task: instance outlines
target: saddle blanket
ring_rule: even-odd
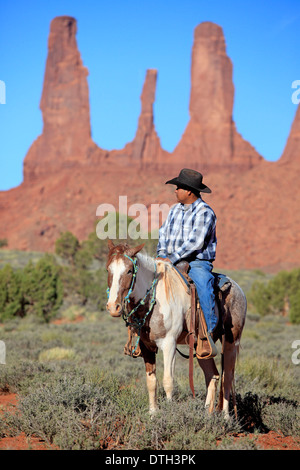
[[[219,290],[226,291],[228,287],[229,288],[231,284],[231,280],[225,274],[213,272],[214,277],[215,281],[214,282],[216,291]],[[190,278],[188,278],[175,266],[173,266],[181,276],[182,278],[185,282],[188,287],[190,286]]]

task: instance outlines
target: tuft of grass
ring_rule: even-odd
[[[56,347],[46,350],[42,351],[39,355],[39,361],[42,362],[56,361],[67,360],[73,360],[75,357],[75,352],[73,349],[69,349],[60,347]]]
[[[282,433],[285,436],[300,436],[300,411],[298,406],[296,402],[275,398],[267,400],[267,405],[263,411],[263,420],[266,426],[271,430]]]
[[[70,306],[61,312],[60,317],[62,319],[69,321],[74,321],[79,318],[83,316],[85,316],[86,312],[85,308],[81,306],[77,305],[72,305]]]
[[[294,383],[293,376],[288,368],[281,368],[278,360],[254,355],[255,356],[244,358],[237,364],[237,373],[242,375],[245,381],[251,386],[252,390],[256,388],[259,390],[263,390],[268,393],[272,393],[276,392],[281,393],[284,389],[288,393],[289,389],[294,388]]]

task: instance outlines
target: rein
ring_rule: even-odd
[[[128,292],[124,299],[125,304],[123,314],[122,312],[122,317],[126,324],[126,328],[127,326],[134,327],[137,331],[137,335],[138,337],[134,348],[131,353],[132,357],[133,356],[138,346],[140,340],[141,330],[145,323],[148,316],[151,312],[156,301],[155,299],[156,295],[156,286],[158,281],[155,263],[155,273],[154,278],[150,287],[146,292],[144,296],[136,305],[132,310],[128,312],[128,305],[130,301],[130,296],[132,293],[134,286],[138,270],[137,262],[137,258],[132,258],[125,254],[123,255],[132,262],[134,271],[132,277],[131,284],[129,288]],[[140,306],[144,305],[148,296],[152,292],[149,308],[144,317],[140,319],[134,316],[133,316]],[[107,294],[109,297],[109,288],[107,288]]]

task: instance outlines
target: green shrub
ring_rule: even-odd
[[[6,265],[0,272],[0,319],[3,321],[17,316],[22,317],[29,315],[35,315],[48,322],[56,313],[62,303],[63,295],[63,288],[59,272],[59,267],[52,256],[46,255],[35,264],[29,262],[22,271],[21,269],[14,271],[10,265]]]
[[[67,260],[69,262],[73,264],[74,264],[76,254],[79,248],[79,243],[78,239],[70,232],[68,231],[61,234],[60,238],[57,239],[55,245],[55,250],[56,254]]]
[[[24,270],[24,274],[23,285],[22,285],[24,300],[26,307],[25,309],[26,315],[33,314],[47,321],[54,317],[63,300],[63,288],[60,276],[60,270],[53,257],[49,255],[45,255],[34,267],[30,262]]]
[[[292,323],[296,324],[300,324],[300,289],[298,289],[290,298],[290,319]]]
[[[245,358],[237,364],[237,372],[243,374],[249,382],[248,387],[254,388],[258,390],[266,390],[272,393],[281,391],[287,389],[285,393],[288,393],[288,388],[292,389],[293,383],[293,378],[289,369],[287,368],[280,367],[278,360],[253,354],[250,356]]]
[[[22,293],[22,274],[20,270],[14,271],[10,265],[6,265],[0,271],[0,320],[5,320],[11,318],[15,316],[25,316],[24,307]]]
[[[299,408],[296,404],[290,403],[285,400],[274,400],[274,402],[265,407],[262,414],[265,425],[270,429],[280,432],[284,435],[287,436],[291,435],[296,436],[300,436],[300,413]]]
[[[1,248],[8,245],[8,243],[7,239],[0,239],[0,248]]]
[[[260,315],[277,314],[290,315],[290,319],[292,323],[300,323],[300,269],[298,268],[289,272],[283,271],[279,273],[267,283],[255,281],[248,295],[248,301]]]

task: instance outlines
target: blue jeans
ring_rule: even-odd
[[[208,333],[212,333],[217,324],[218,319],[215,313],[214,277],[212,273],[213,264],[209,261],[196,259],[196,260],[190,262],[190,267],[189,274],[190,278],[194,281],[199,298],[200,305],[202,309],[207,325]]]

